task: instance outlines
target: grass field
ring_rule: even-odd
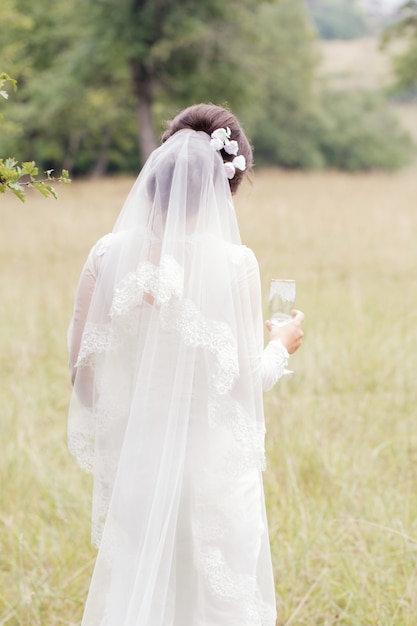
[[[291,277],[297,279],[298,306],[306,312],[305,339],[302,350],[293,358],[294,376],[284,379],[266,398],[269,461],[265,481],[281,625],[342,625],[415,626],[417,622],[417,326],[416,297],[417,242],[417,199],[416,172],[412,169],[393,175],[348,175],[332,173],[285,173],[275,170],[258,172],[253,187],[246,186],[236,199],[243,240],[255,250],[260,262],[265,294],[270,277]],[[90,482],[66,451],[66,415],[69,392],[65,335],[79,273],[91,243],[110,229],[132,181],[128,179],[109,179],[98,182],[77,182],[61,189],[58,203],[31,195],[24,206],[12,197],[1,197],[0,265],[1,401],[0,626],[78,625],[96,553],[89,545]]]

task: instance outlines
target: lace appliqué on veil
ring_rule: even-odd
[[[120,285],[116,288],[109,315],[113,318],[117,316],[125,315],[141,304],[145,293],[151,294],[155,300],[155,304],[160,307],[166,304],[173,298],[182,299],[183,293],[183,280],[184,282],[183,269],[172,257],[166,256],[161,259],[160,267],[156,266],[149,262],[143,262],[135,272],[131,272],[121,281]]]
[[[88,367],[94,367],[96,360],[95,355],[109,351],[112,347],[112,339],[109,326],[106,324],[95,324],[88,322],[85,327],[79,352],[75,367],[79,367],[81,365]]]
[[[87,323],[83,336],[76,366],[83,365],[94,368],[97,354],[113,350],[136,331],[140,315],[140,308],[145,294],[150,294],[154,299],[154,305],[159,308],[162,327],[176,329],[187,346],[205,348],[215,357],[217,368],[213,375],[213,386],[217,393],[224,394],[232,387],[239,373],[237,346],[231,329],[226,323],[206,318],[191,300],[183,298],[183,287],[184,281],[182,267],[171,257],[167,255],[161,259],[160,267],[147,262],[142,263],[135,272],[130,272],[116,288],[110,310],[111,323],[99,325],[100,324]]]
[[[230,328],[226,323],[208,319],[204,317],[191,300],[184,300],[175,302],[161,309],[161,320],[163,324],[169,327],[173,318],[175,327],[180,334],[185,344],[191,347],[200,347],[204,348],[214,355],[217,365],[217,371],[213,373],[212,381],[215,391],[219,394],[226,394],[232,387],[239,373],[238,359],[236,342]]]
[[[68,433],[68,448],[71,454],[76,458],[81,469],[87,473],[92,474],[94,470],[94,449],[95,427],[95,421],[91,411],[84,408],[79,408],[77,416],[73,420]]]

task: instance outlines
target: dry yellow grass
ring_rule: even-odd
[[[278,173],[264,172],[256,179],[261,201],[246,197],[240,207],[244,231],[253,244],[260,260],[265,290],[269,277],[278,274],[297,279],[299,307],[306,311],[306,337],[303,349],[294,359],[295,376],[282,384],[267,400],[270,461],[267,488],[281,617],[284,624],[370,624],[411,625],[417,623],[416,535],[417,515],[416,473],[416,438],[417,397],[414,374],[417,364],[416,268],[417,264],[417,191],[414,171],[393,175],[366,175]]]
[[[265,294],[270,277],[280,275],[297,279],[298,306],[306,312],[305,343],[293,361],[294,374],[266,396],[269,464],[265,479],[281,623],[288,625],[414,626],[417,619],[417,446],[416,421],[417,317],[415,305],[417,254],[417,189],[413,169],[393,175],[349,175],[333,173],[288,173],[274,170],[258,172],[253,187],[246,185],[236,198],[243,239],[259,257]],[[91,243],[110,229],[132,181],[126,178],[93,182],[77,182],[61,189],[58,203],[30,195],[25,206],[9,196],[0,198],[0,246],[1,422],[3,446],[0,461],[1,506],[0,519],[0,626],[78,625],[95,554],[89,543],[89,482],[66,451],[66,413],[69,394],[65,335],[79,273]]]

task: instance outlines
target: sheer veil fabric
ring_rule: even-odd
[[[262,483],[264,463],[264,425],[262,389],[265,366],[258,266],[254,254],[241,243],[231,195],[221,156],[211,147],[208,134],[181,129],[151,155],[131,191],[112,232],[93,246],[81,275],[69,337],[70,359],[73,387],[69,419],[69,447],[83,469],[94,474],[92,540],[99,550],[82,622],[84,626],[274,626],[276,618],[274,588]],[[286,363],[279,351],[272,357],[273,383]]]

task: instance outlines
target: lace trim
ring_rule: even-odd
[[[88,322],[85,327],[79,352],[75,367],[79,367],[81,365],[88,367],[94,367],[96,361],[95,356],[98,354],[106,352],[110,350],[112,346],[112,339],[109,325],[103,325],[95,324]]]
[[[71,418],[68,427],[68,447],[70,452],[77,460],[81,468],[88,473],[93,473],[94,467],[94,448],[95,426],[95,419],[92,411],[82,406],[78,406],[76,412],[72,411]]]
[[[233,574],[227,564],[221,552],[218,548],[209,548],[206,552],[202,552],[200,556],[202,571],[205,576],[210,591],[217,597],[225,599],[244,599],[247,592],[254,589],[256,585],[255,578],[247,576]]]
[[[91,435],[79,432],[71,432],[68,436],[68,446],[69,452],[76,458],[81,469],[87,473],[92,474],[94,470],[94,435]]]
[[[140,266],[136,272],[130,272],[115,290],[115,292],[110,311],[110,317],[125,315],[133,309],[141,304],[145,293],[152,294],[155,300],[156,306],[162,306],[167,303],[173,298],[181,299],[183,295],[183,271],[181,267],[173,258],[167,256],[162,259],[159,267],[149,262],[145,262]]]
[[[274,607],[263,602],[257,584],[256,576],[237,574],[232,572],[220,550],[213,547],[201,553],[200,560],[202,571],[211,593],[216,597],[225,601],[238,601],[246,626],[275,626],[276,620],[276,612]]]
[[[95,367],[96,355],[113,349],[135,332],[140,316],[140,307],[145,293],[151,294],[160,310],[161,325],[167,329],[175,328],[187,346],[206,348],[215,358],[218,370],[213,373],[213,386],[218,394],[224,394],[231,389],[239,373],[237,345],[231,329],[226,323],[207,319],[190,299],[183,299],[183,271],[180,265],[171,257],[167,255],[162,259],[159,267],[147,262],[140,265],[136,272],[131,272],[124,278],[116,289],[110,310],[111,323],[107,325],[87,323],[83,336],[76,366],[83,365],[90,367]]]
[[[115,454],[108,454],[100,460],[100,467],[97,472],[97,463],[95,469],[95,484],[93,497],[92,516],[91,543],[98,548],[101,547],[104,527],[106,529],[106,544],[114,546],[116,541],[112,538],[116,536],[116,528],[110,528],[110,523],[108,519],[108,512],[118,465],[119,457]]]
[[[238,402],[229,397],[221,401],[214,400],[210,402],[208,414],[209,418],[209,425],[213,428],[222,428],[228,430],[232,434],[234,439],[242,454],[240,456],[242,460],[239,464],[245,467],[250,467],[259,466],[264,472],[266,465],[264,445],[265,433],[265,426],[253,422]]]
[[[191,300],[181,300],[161,309],[161,320],[164,326],[170,328],[173,318],[175,327],[180,334],[185,344],[192,347],[201,347],[206,349],[215,356],[217,364],[217,372],[213,373],[213,384],[217,394],[225,394],[230,390],[239,374],[239,368],[236,342],[230,328],[226,323],[210,320],[204,317]]]

